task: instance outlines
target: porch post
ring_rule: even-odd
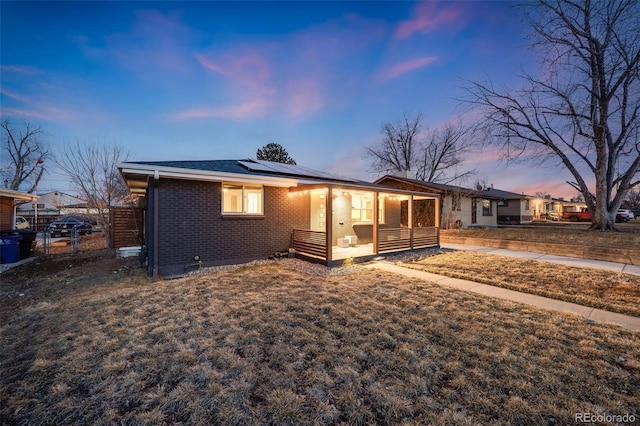
[[[435,207],[435,227],[438,228],[440,227],[440,213],[439,215],[440,209],[440,199],[436,197],[435,199],[434,197]]]
[[[408,224],[410,236],[410,248],[413,249],[413,195],[409,195],[408,206]]]
[[[374,206],[373,211],[373,225],[372,229],[373,249],[374,254],[378,254],[378,237],[379,215],[379,192],[374,190],[374,197],[373,202]]]
[[[327,262],[332,261],[332,232],[333,220],[332,216],[333,214],[332,199],[333,197],[332,192],[332,187],[328,186],[327,190],[326,205],[326,221],[325,225],[326,243],[326,250],[325,257]]]

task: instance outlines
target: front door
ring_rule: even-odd
[[[475,225],[477,222],[477,201],[474,197],[472,200],[471,209],[471,224]]]

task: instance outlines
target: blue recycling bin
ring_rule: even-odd
[[[20,235],[2,235],[0,238],[0,263],[6,264],[11,263],[17,262],[20,258],[20,241],[23,237]]]

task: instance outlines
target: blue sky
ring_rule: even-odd
[[[240,159],[254,156],[256,149],[271,141],[282,144],[299,164],[368,180],[376,178],[367,171],[371,162],[362,158],[363,147],[380,141],[380,123],[401,117],[404,112],[423,111],[426,127],[437,127],[460,115],[461,80],[490,78],[507,86],[515,84],[514,75],[522,68],[532,69],[534,62],[524,40],[528,29],[510,2],[469,1],[437,2],[1,2],[1,114],[12,119],[25,119],[44,128],[53,153],[62,153],[64,145],[80,141],[114,141],[129,148],[132,160]],[[531,193],[544,189],[556,196],[574,195],[560,174],[533,168],[509,166],[496,161],[497,153],[487,150],[471,154],[465,167],[478,169],[477,177],[502,189]],[[65,186],[64,178],[52,171],[42,183],[40,191]]]

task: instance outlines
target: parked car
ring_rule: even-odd
[[[47,229],[50,233],[52,237],[70,235],[73,229],[77,229],[79,235],[90,234],[92,233],[92,226],[91,222],[80,217],[65,217],[52,222]]]
[[[628,209],[618,209],[617,214],[622,216],[627,218],[626,219],[625,221],[628,221],[634,219],[634,214]]]
[[[591,212],[589,212],[587,208],[582,208],[581,211],[567,211],[562,213],[562,219],[567,219],[572,222],[587,221],[591,221],[592,217]]]
[[[22,216],[15,216],[15,222],[14,227],[17,231],[18,230],[30,229],[30,223]]]
[[[618,213],[616,215],[615,221],[616,223],[627,222],[629,221],[629,219],[626,214]]]
[[[633,216],[637,219],[640,219],[640,210],[631,210],[631,212],[635,215]]]

